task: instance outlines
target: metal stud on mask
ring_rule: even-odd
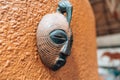
[[[71,52],[72,43],[73,39],[71,28],[70,27],[69,28],[72,14],[72,6],[68,0],[63,0],[61,1],[60,1],[58,5],[57,12],[52,14],[48,14],[43,17],[40,22],[38,26],[37,33],[37,43],[38,51],[40,55],[41,59],[44,64],[50,68],[55,71],[56,70],[60,69],[61,67],[65,65],[67,56],[69,56]],[[67,16],[66,17],[63,15],[66,11]]]

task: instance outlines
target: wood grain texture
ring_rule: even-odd
[[[89,4],[88,0],[71,0],[71,4],[72,3],[74,8],[73,13],[72,23],[71,26],[73,31],[74,39],[73,45],[72,52],[71,56],[67,59],[67,62],[65,66],[59,70],[55,72],[52,71],[43,65],[39,57],[36,44],[36,31],[38,24],[42,17],[43,16],[47,13],[51,13],[55,11],[57,6],[58,0],[0,0],[0,80],[52,80],[98,80],[97,68],[96,53],[96,43],[95,38],[96,40],[95,33],[95,23],[93,13]]]

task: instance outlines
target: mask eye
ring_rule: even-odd
[[[66,31],[60,30],[55,30],[50,33],[50,38],[54,43],[58,44],[62,44],[66,42],[67,40],[67,36],[65,32]]]

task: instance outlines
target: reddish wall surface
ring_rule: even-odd
[[[88,0],[70,0],[73,5],[74,9],[73,13],[73,17],[71,26],[73,30],[74,38],[72,53],[70,57],[68,57],[66,65],[58,71],[54,72],[45,67],[41,62],[41,61],[37,52],[36,41],[36,32],[37,26],[42,16],[48,13],[54,12],[56,9],[57,4],[58,0],[0,0],[0,80],[4,80],[8,79],[9,80],[98,80],[97,67],[96,54],[95,27],[95,23],[93,13],[89,4]]]

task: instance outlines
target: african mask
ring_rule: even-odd
[[[37,33],[37,43],[38,51],[40,55],[42,62],[47,66],[53,70],[57,70],[63,66],[65,65],[67,56],[69,56],[71,51],[73,37],[72,36],[72,32],[70,26],[69,28],[69,23],[71,19],[72,18],[66,18],[62,13],[61,8],[59,5],[58,11],[55,13],[45,15],[41,20],[38,26]],[[67,3],[62,1],[58,4],[64,3],[67,5],[65,7],[69,5],[66,4]],[[69,16],[71,14],[70,12]],[[63,6],[62,4],[61,6]],[[64,9],[63,11],[65,11]]]

